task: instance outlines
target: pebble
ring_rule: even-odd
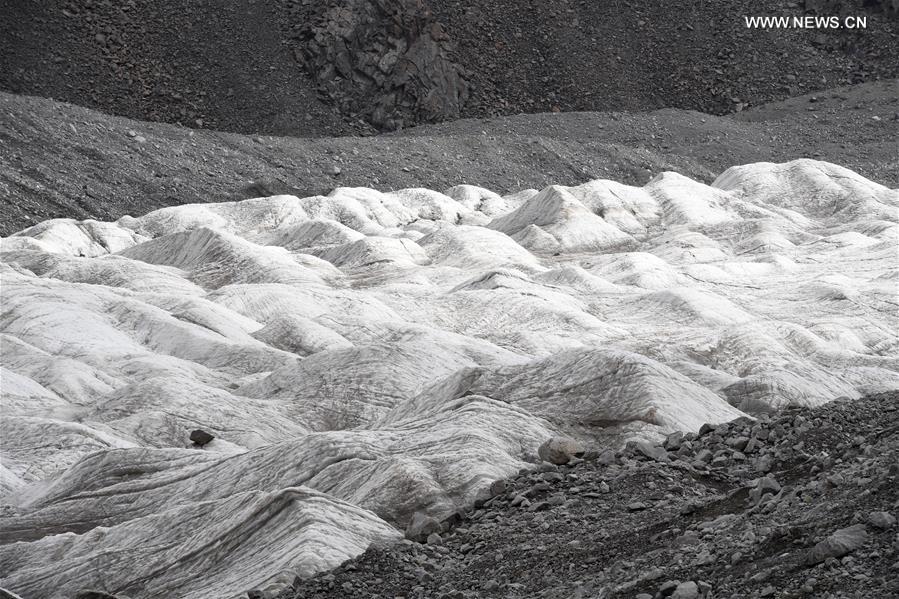
[[[659,446],[653,445],[644,441],[639,441],[636,446],[637,451],[646,457],[661,462],[666,462],[669,460],[668,455],[665,449]]]
[[[765,455],[760,457],[756,463],[756,468],[758,471],[763,473],[771,471],[773,467],[774,462],[774,458],[770,455]]]
[[[748,437],[742,436],[737,437],[728,439],[727,444],[731,447],[738,451],[742,452],[747,446],[750,441]]]
[[[695,461],[707,463],[713,459],[713,453],[707,449],[703,449],[696,453],[695,457]]]
[[[542,492],[549,491],[552,487],[545,482],[540,482],[531,486],[529,490],[524,494],[527,496],[533,496],[538,494]]]
[[[407,539],[416,539],[422,537],[426,537],[431,534],[440,530],[440,523],[435,519],[422,512],[416,512],[412,517],[406,529],[405,533]]]
[[[674,580],[672,581],[667,581],[659,587],[658,594],[662,596],[669,596],[677,587],[681,582],[678,580]]]
[[[857,524],[836,531],[822,541],[818,543],[810,550],[805,559],[805,565],[814,565],[826,561],[831,558],[837,558],[842,557],[858,549],[867,541],[868,535],[864,524]]]
[[[879,511],[877,512],[872,512],[868,517],[868,523],[879,529],[887,530],[893,527],[896,522],[896,518],[889,513],[884,511]]]
[[[697,583],[692,581],[689,581],[678,584],[673,593],[670,595],[671,599],[699,599],[699,589]]]
[[[763,496],[767,494],[777,494],[781,489],[781,485],[772,477],[767,476],[758,480],[754,488],[750,491],[749,496],[753,503],[758,504]]]
[[[676,431],[668,435],[663,443],[663,447],[669,451],[675,451],[680,448],[684,438],[684,433],[680,431]]]
[[[566,502],[566,497],[564,493],[558,493],[553,495],[552,495],[547,498],[547,504],[554,506],[562,505]]]
[[[616,462],[615,452],[611,450],[607,449],[601,452],[600,452],[596,459],[598,464],[604,466],[610,466]]]

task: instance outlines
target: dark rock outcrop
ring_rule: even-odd
[[[310,19],[304,2],[287,3],[295,16],[291,21],[296,54],[324,93],[346,114],[369,122],[382,129],[395,129],[419,123],[457,118],[468,95],[468,85],[459,66],[451,58],[452,50],[449,37],[424,3],[417,0],[333,0],[316,7],[316,15]]]

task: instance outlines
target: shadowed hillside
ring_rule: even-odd
[[[638,110],[673,107],[720,114],[821,89],[899,75],[897,54],[899,23],[883,2],[796,2],[735,0],[607,1],[599,2],[498,0],[494,2],[435,0],[239,0],[223,3],[201,0],[162,0],[154,2],[86,0],[49,0],[43,3],[2,0],[0,30],[0,90],[50,97],[134,118],[239,132],[307,136],[363,133],[455,118],[553,111]],[[746,28],[743,16],[867,15],[867,28],[861,31],[816,29],[764,30]]]

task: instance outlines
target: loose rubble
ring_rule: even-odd
[[[895,516],[899,509],[899,393],[892,392],[853,401],[839,400],[816,409],[790,408],[778,414],[704,427],[700,433],[672,434],[661,445],[631,443],[605,460],[588,450],[585,460],[561,466],[545,462],[493,487],[496,496],[480,501],[459,522],[443,522],[424,544],[408,539],[397,545],[373,548],[333,571],[296,584],[278,599],[385,597],[457,599],[492,597],[685,599],[769,597],[843,599],[898,596],[899,590],[899,541]]]

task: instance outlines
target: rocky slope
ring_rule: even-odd
[[[427,536],[373,549],[312,580],[298,580],[280,599],[397,597],[451,599],[498,597],[683,599],[716,598],[862,598],[899,596],[899,541],[896,522],[899,506],[899,394],[893,393],[809,409],[795,408],[755,421],[741,419],[685,435],[675,434],[659,445],[633,444],[617,452],[594,453],[562,465],[546,463],[493,485],[491,496],[462,518],[445,523]]]
[[[490,3],[453,0],[233,0],[224,5],[210,0],[157,0],[153,2],[94,0],[48,0],[40,2],[0,1],[0,90],[50,97],[134,118],[254,134],[297,135],[344,135],[450,119],[553,111],[647,110],[673,107],[721,114],[822,89],[898,76],[899,23],[893,3],[862,0],[789,2],[784,0],[692,0],[591,2],[498,0]],[[868,16],[867,29],[747,29],[744,16],[812,16],[818,14]]]
[[[620,0],[607,2],[568,0],[558,2],[498,0],[489,3],[430,0],[434,13],[458,45],[458,61],[470,70],[472,97],[466,108],[467,117],[527,112],[680,108],[721,114],[830,87],[896,76],[892,56],[899,48],[899,18],[889,2],[845,1],[841,2],[757,0],[677,0],[654,2]],[[862,30],[832,29],[747,29],[745,16],[847,15],[869,15],[869,28]]]
[[[134,598],[236,596],[251,589],[273,594],[362,552],[369,544],[391,542],[415,522],[452,519],[504,479],[539,462],[539,446],[550,437],[566,434],[593,448],[619,448],[626,440],[659,441],[672,432],[793,407],[899,389],[895,300],[899,193],[829,162],[800,160],[782,164],[758,163],[727,169],[710,186],[669,171],[638,187],[605,180],[502,195],[466,184],[438,192],[417,187],[384,194],[367,188],[339,188],[326,196],[277,196],[232,202],[176,206],[111,222],[51,219],[0,240],[3,411],[0,585],[28,597],[69,597],[81,588],[99,588]],[[734,456],[715,445],[687,461],[729,466]]]
[[[577,185],[600,177],[640,186],[656,174],[670,169],[708,184],[731,165],[763,161],[781,162],[803,156],[837,163],[891,187],[899,186],[899,161],[894,144],[899,135],[899,82],[895,80],[841,88],[750,109],[732,116],[718,117],[687,111],[663,110],[642,114],[616,113],[576,113],[525,115],[486,120],[467,119],[380,136],[313,139],[279,138],[191,130],[169,125],[133,121],[47,100],[0,94],[0,234],[6,235],[52,217],[113,220],[127,214],[137,216],[161,207],[187,203],[223,201],[284,193],[300,196],[329,193],[337,186],[361,186],[387,191],[405,187],[444,189],[463,183],[488,187],[502,194],[554,184]]]
[[[54,98],[137,119],[266,134],[343,135],[353,130],[338,111],[318,98],[314,83],[299,66],[291,49],[284,44],[278,26],[281,11],[271,2],[251,0],[223,3],[210,0],[164,0],[151,2],[88,0],[51,0],[47,2],[0,1],[0,11],[5,17],[0,24],[0,90]]]

